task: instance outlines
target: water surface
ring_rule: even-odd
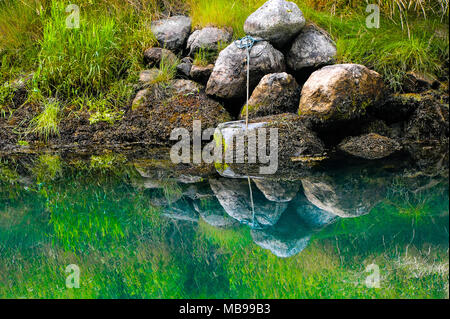
[[[248,178],[234,179],[222,177],[213,172],[198,174],[177,171],[164,163],[153,160],[130,160],[124,156],[111,153],[97,156],[71,157],[56,155],[13,156],[0,158],[0,297],[5,298],[380,298],[448,298],[448,265],[449,223],[448,170],[441,174],[393,168],[389,166],[337,167],[303,174],[250,179],[253,204],[251,200]],[[67,265],[76,265],[80,270],[80,288],[66,288],[66,279],[72,272],[66,272]]]

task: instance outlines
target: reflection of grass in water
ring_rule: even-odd
[[[183,298],[180,277],[182,273],[174,263],[173,258],[164,251],[164,247],[153,247],[142,241],[131,250],[120,248],[107,254],[95,251],[81,257],[57,248],[52,248],[48,245],[16,254],[14,259],[12,255],[0,256],[0,297],[5,298],[112,298],[160,298],[170,296],[174,298]],[[80,289],[66,289],[65,284],[66,276],[65,267],[70,264],[77,264],[80,268]],[[21,264],[16,263],[20,260]]]
[[[147,193],[127,186],[125,177],[110,173],[89,174],[75,170],[75,174],[48,182],[45,192],[34,193],[22,192],[20,199],[9,204],[18,206],[20,201],[30,209],[18,217],[14,228],[0,227],[0,248],[0,293],[1,297],[135,298],[230,298],[441,298],[447,296],[448,268],[448,235],[443,229],[448,223],[448,216],[427,215],[415,222],[413,216],[400,214],[395,205],[383,203],[376,207],[371,214],[358,218],[342,220],[316,234],[310,245],[301,254],[285,259],[277,258],[268,251],[253,244],[248,228],[217,229],[201,221],[198,227],[189,227],[182,223],[173,224],[160,217],[159,211],[152,208]],[[81,267],[81,289],[66,289],[64,268],[73,262]],[[364,268],[372,262],[380,266],[382,280],[380,289],[369,289],[363,284],[367,275]],[[435,204],[442,200],[442,193],[430,191],[430,195],[422,199],[428,207],[436,208]],[[389,201],[402,203],[403,199],[391,197]]]
[[[0,159],[0,182],[2,182],[8,184],[12,184],[17,181],[18,177],[18,173],[14,170],[11,167],[10,163],[6,160],[4,160]]]
[[[177,183],[169,181],[162,181],[163,187],[163,192],[164,196],[170,204],[176,201],[180,198],[182,194],[182,190],[180,186]]]
[[[97,156],[91,156],[90,165],[91,168],[96,169],[104,170],[105,171],[112,170],[116,167],[119,167],[126,162],[126,157],[120,154],[108,153],[109,154],[105,154]]]
[[[161,222],[157,223],[159,216],[159,212],[153,209],[141,193],[130,193],[129,189],[121,189],[120,180],[116,182],[117,191],[107,187],[106,189],[94,183],[86,185],[80,177],[80,180],[66,181],[56,189],[52,188],[47,199],[47,207],[51,214],[50,221],[54,228],[55,234],[55,239],[68,249],[75,250],[84,250],[89,248],[100,249],[112,248],[126,245],[126,239],[133,230],[132,223],[136,225],[144,223],[140,219],[145,218],[147,226],[156,227],[161,226]]]
[[[59,155],[52,155],[47,154],[39,156],[36,164],[32,169],[33,174],[38,182],[44,182],[53,180],[58,177],[62,175],[62,164]]]

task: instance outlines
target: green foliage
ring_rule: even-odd
[[[11,184],[0,184],[0,297],[5,298],[291,298],[446,298],[448,289],[448,212],[448,187],[437,186],[413,196],[404,183],[394,183],[385,201],[365,216],[343,219],[315,234],[307,248],[298,255],[287,258],[278,258],[268,251],[254,244],[250,230],[245,225],[227,229],[215,228],[202,221],[195,225],[179,222],[174,223],[161,216],[161,210],[152,207],[148,191],[132,187],[124,157],[118,155],[92,156],[84,165],[81,159],[68,163],[54,155],[41,155],[33,166],[37,184],[19,189],[15,197],[10,197]],[[82,271],[80,289],[65,289],[65,266],[76,263]],[[375,262],[381,270],[381,288],[368,288],[365,283],[367,277],[366,266]],[[0,173],[15,181],[18,177],[16,163],[3,160],[0,164]],[[422,211],[420,218],[399,209],[417,206]],[[124,174],[115,173],[121,166]],[[167,193],[179,192],[171,189]]]
[[[39,157],[32,168],[33,175],[34,175],[38,183],[52,181],[59,177],[61,177],[62,173],[62,163],[60,157],[57,155],[46,154]]]
[[[103,90],[107,84],[114,80],[122,71],[121,57],[118,45],[118,27],[114,19],[108,16],[99,16],[94,20],[90,20],[81,14],[79,28],[67,28],[66,23],[67,16],[65,12],[66,3],[59,1],[53,1],[49,18],[45,22],[41,44],[41,50],[39,54],[39,66],[36,76],[40,89],[47,93],[60,94],[67,97],[71,97],[83,93],[97,93]]]
[[[12,103],[12,95],[14,92],[13,88],[8,84],[10,83],[5,83],[4,85],[0,86],[0,117],[5,117],[8,106]]]
[[[215,62],[216,54],[216,53],[209,51],[206,49],[201,48],[198,52],[195,53],[193,63],[194,65],[204,67],[210,64]]]
[[[59,129],[60,115],[61,109],[60,102],[56,100],[50,99],[44,103],[43,111],[31,120],[30,122],[28,131],[31,133],[34,133],[41,137],[46,141],[47,141],[49,137],[54,136],[59,134]]]
[[[176,72],[176,67],[178,63],[178,61],[171,61],[167,59],[167,60],[163,57],[160,62],[158,75],[152,80],[152,84],[167,84],[172,80],[175,78]]]

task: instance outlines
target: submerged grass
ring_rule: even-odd
[[[53,179],[37,180],[39,187],[20,191],[17,198],[0,207],[0,234],[2,238],[0,245],[0,296],[4,298],[268,298],[446,298],[448,294],[448,236],[443,228],[448,224],[448,216],[427,215],[417,223],[411,223],[413,217],[401,214],[392,206],[379,207],[369,215],[358,218],[344,219],[319,233],[301,254],[288,258],[278,258],[253,243],[250,230],[244,226],[228,229],[215,228],[201,221],[198,226],[178,222],[172,223],[160,216],[161,212],[151,206],[148,193],[130,187],[126,176],[112,175],[95,165],[98,174],[88,174],[80,169],[72,170],[54,163],[61,162],[57,156],[43,156],[38,159],[36,171],[39,176],[55,175]],[[76,263],[81,269],[81,289],[65,289],[65,266]],[[367,266],[374,263],[380,268],[380,288],[367,288]],[[116,162],[110,155],[93,161],[110,164]],[[427,200],[443,201],[439,195]],[[5,162],[1,167],[9,167]]]

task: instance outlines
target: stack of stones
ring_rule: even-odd
[[[295,3],[283,0],[269,0],[247,18],[244,25],[244,32],[257,40],[251,50],[249,67],[250,79],[249,88],[252,93],[248,104],[248,115],[252,122],[263,122],[273,126],[289,121],[299,123],[299,129],[293,131],[288,124],[285,133],[290,136],[284,140],[296,146],[284,148],[291,158],[317,157],[325,152],[325,145],[343,154],[368,159],[379,159],[404,149],[407,144],[421,139],[420,133],[410,137],[411,132],[421,131],[418,127],[422,112],[413,106],[395,122],[386,117],[387,112],[392,112],[396,102],[388,95],[380,74],[360,64],[336,64],[336,46],[330,35],[312,22],[307,22],[301,10]],[[247,51],[239,48],[232,41],[232,31],[209,26],[192,32],[191,18],[184,16],[174,16],[151,23],[151,28],[161,48],[148,48],[144,53],[145,62],[152,67],[157,67],[162,61],[178,61],[177,69],[178,79],[173,82],[179,93],[198,92],[225,103],[229,112],[242,119],[247,111],[245,102],[247,74]],[[440,106],[434,111],[437,115],[424,124],[438,129],[440,135],[432,138],[440,143],[448,143],[448,108]],[[193,57],[200,51],[218,54],[216,61],[208,65],[193,65]],[[150,82],[157,72],[146,70],[141,73],[140,80],[142,84]],[[226,134],[227,127],[235,127],[235,122],[221,124],[217,129],[219,134]],[[330,140],[319,141],[319,137],[330,136]],[[136,95],[142,100],[145,93]],[[331,130],[334,134],[323,134]]]

